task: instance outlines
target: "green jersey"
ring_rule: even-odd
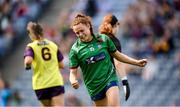
[[[87,89],[90,95],[93,96],[100,92],[107,84],[108,83],[112,81],[118,81],[116,74],[115,69],[111,61],[110,54],[111,52],[115,52],[116,50],[116,48],[114,44],[110,39],[108,36],[104,35],[100,34],[102,35],[98,35],[98,37],[94,37],[92,41],[88,42],[81,42],[78,38],[77,40],[73,45],[70,51],[69,55],[70,63],[69,61],[70,68],[78,68],[76,67],[80,66],[83,76],[83,79]]]

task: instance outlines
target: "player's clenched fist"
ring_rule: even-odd
[[[138,60],[137,65],[141,67],[144,67],[147,63],[147,59],[140,59],[142,60]]]
[[[79,87],[79,82],[76,80],[71,80],[70,78],[70,82],[73,88],[78,89]]]

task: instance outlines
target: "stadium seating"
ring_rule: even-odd
[[[26,28],[27,21],[37,20],[38,16],[39,18],[42,12],[45,8],[43,8],[49,4],[51,0],[40,0],[38,1],[34,0],[28,1],[30,0],[19,1],[3,0],[0,3],[1,8],[2,6],[2,13],[0,17],[0,63],[3,59],[3,58],[7,56],[7,54],[8,54],[13,51],[16,47],[26,36],[26,29],[23,28]]]

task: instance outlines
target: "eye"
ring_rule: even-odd
[[[75,32],[76,35],[79,35],[79,32]]]
[[[82,32],[84,32],[84,30],[79,31]]]
[[[79,33],[80,35],[80,33],[84,33],[84,30],[80,30]]]

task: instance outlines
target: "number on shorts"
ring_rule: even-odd
[[[50,60],[51,58],[51,56],[50,49],[46,47],[44,48],[42,48],[41,53],[42,54],[42,58],[46,61]]]

